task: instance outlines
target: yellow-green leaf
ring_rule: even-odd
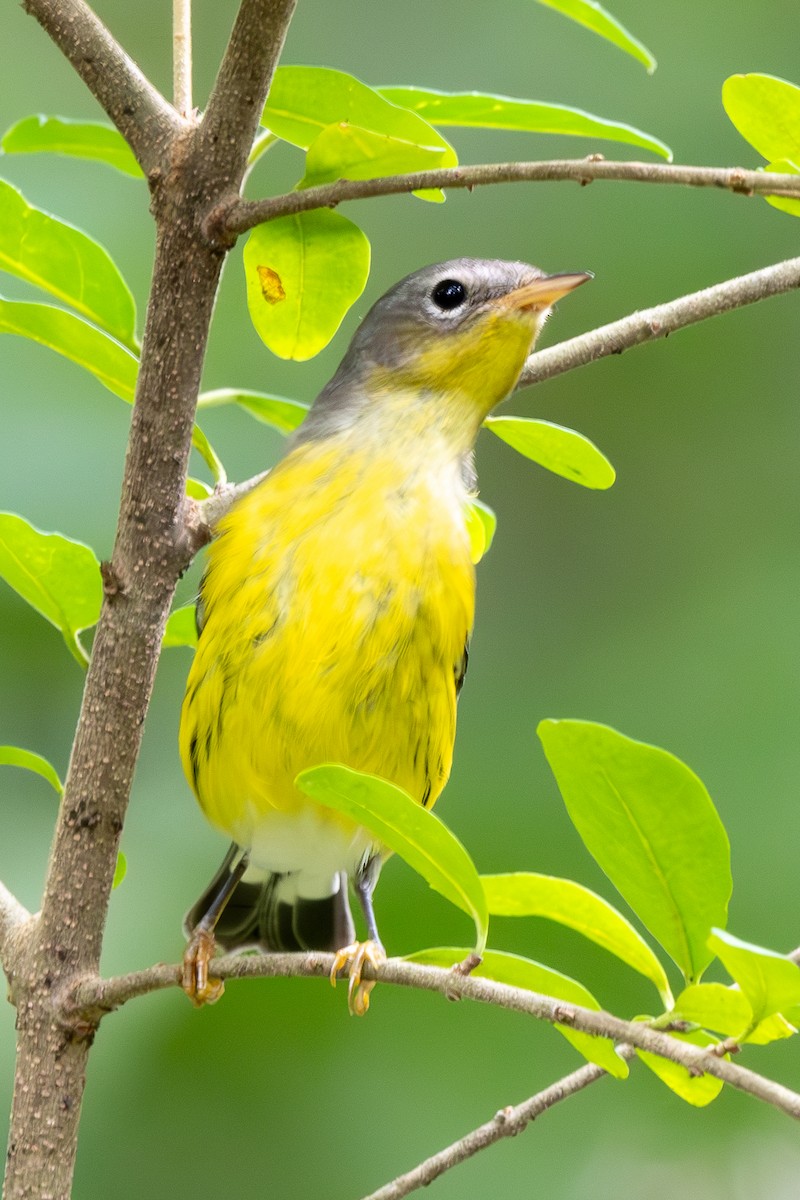
[[[0,268],[46,291],[84,316],[132,350],[138,348],[135,333],[136,312],[133,297],[118,269],[104,248],[80,230],[28,203],[19,191],[6,181],[0,180]]]
[[[753,1023],[759,1023],[776,1013],[789,1009],[800,1002],[800,968],[789,958],[776,952],[741,940],[721,929],[714,929],[708,940],[709,947],[721,960],[731,976],[738,984],[752,1007]]]
[[[374,834],[377,842],[382,843],[395,852],[426,880],[431,887],[473,918],[476,930],[476,953],[482,954],[486,943],[488,920],[485,897],[476,869],[469,855],[459,840],[436,816],[388,781],[336,764],[324,764],[302,772],[295,781],[298,788],[312,799],[345,814]]]
[[[367,238],[355,224],[333,211],[322,209],[281,218],[256,227],[249,236],[244,252],[248,306],[256,331],[271,351],[280,357],[302,361],[314,356],[328,344],[349,308],[360,296],[367,282],[370,263],[370,247]]]
[[[308,405],[295,400],[248,390],[247,389],[219,389],[201,394],[198,401],[198,409],[231,404],[236,404],[258,420],[285,434],[292,432],[302,423],[308,412]]]
[[[451,148],[442,149],[412,144],[388,134],[375,132],[353,124],[338,123],[325,128],[310,146],[306,156],[306,169],[304,177],[298,186],[302,188],[333,182],[340,179],[360,180],[456,165],[456,157]],[[440,202],[443,195],[438,190],[426,189],[415,193],[424,199]]]
[[[636,146],[653,152],[671,161],[672,153],[669,147],[659,139],[630,125],[597,116],[576,108],[484,92],[444,92],[433,89],[393,86],[380,88],[381,94],[392,102],[417,114],[434,126],[491,128],[542,134],[551,134],[610,140]]]
[[[484,421],[485,427],[520,453],[548,470],[588,488],[604,490],[612,486],[615,479],[614,468],[597,447],[588,439],[576,431],[542,420],[505,416],[489,416]]]
[[[112,890],[116,889],[123,881],[127,873],[127,859],[123,852],[118,852],[112,884]]]
[[[634,927],[611,904],[589,889],[571,880],[528,872],[481,876],[490,914],[501,916],[535,916],[554,921],[573,929],[602,947],[653,982],[668,1009],[673,1003],[668,981],[663,967],[651,949]]]
[[[633,740],[606,726],[589,722],[544,720],[537,730],[570,816],[589,851],[644,924],[678,964],[688,982],[696,982],[713,956],[707,941],[712,926],[724,924],[731,890],[730,851],[727,836],[709,795],[699,778],[681,761],[664,750]]]
[[[786,80],[766,74],[752,73],[734,75],[725,80],[722,90],[722,102],[728,116],[741,135],[767,160],[789,159],[793,162],[800,162],[800,88]]]
[[[137,358],[120,343],[80,317],[68,311],[45,304],[7,300],[0,297],[0,333],[15,334],[37,342],[48,347],[86,369],[114,394],[129,403],[133,401],[138,365]]]
[[[63,785],[55,769],[49,761],[39,754],[14,746],[0,746],[0,765],[12,766],[28,770],[37,774],[44,778],[60,796],[63,791]]]
[[[560,1000],[598,1012],[601,1006],[592,994],[581,984],[572,978],[532,960],[513,954],[492,950],[485,950],[481,963],[471,974]],[[613,1042],[609,1039],[588,1034],[565,1025],[556,1024],[555,1028],[589,1061],[599,1066],[616,1078],[627,1078],[628,1065],[616,1052]],[[406,957],[406,961],[438,966],[451,967],[464,960],[470,952],[463,948],[439,947],[419,951]]]
[[[490,507],[474,496],[466,505],[465,514],[468,534],[470,541],[471,555],[473,563],[477,564],[490,548],[493,540],[497,522],[496,514]]]
[[[676,999],[673,1012],[674,1017],[715,1031],[727,1037],[739,1038],[751,1025],[753,1020],[752,1008],[745,995],[738,989],[714,982],[689,985]]]
[[[795,216],[800,216],[800,200],[783,197],[776,195],[764,197],[771,206],[779,210]],[[786,158],[770,162],[763,170],[768,173],[789,174],[800,175],[800,166]],[[800,188],[800,179],[797,186]]]
[[[168,619],[162,641],[163,648],[170,648],[182,646],[195,647],[197,643],[196,608],[193,603],[173,610]]]
[[[724,1083],[715,1076],[705,1074],[698,1076],[693,1075],[683,1066],[668,1059],[637,1049],[637,1055],[671,1090],[688,1103],[696,1107],[705,1107],[719,1095]],[[709,1047],[717,1044],[717,1039],[701,1030],[685,1033],[672,1032],[668,1035],[677,1040],[702,1047]]]
[[[262,123],[281,138],[303,149],[309,149],[322,132],[336,125],[353,126],[370,133],[386,136],[398,145],[422,147],[446,155],[441,165],[454,165],[458,160],[448,142],[422,117],[392,103],[377,91],[350,74],[330,68],[288,65],[277,68],[262,117]]]
[[[132,177],[143,178],[143,173],[126,141],[114,127],[105,124],[37,114],[23,119],[11,127],[2,138],[2,150],[7,154],[48,152],[102,162]]]
[[[192,444],[211,471],[216,484],[224,484],[227,480],[227,475],[223,464],[206,436],[199,426],[195,425],[192,432]]]
[[[539,3],[551,8],[602,37],[642,63],[651,75],[655,69],[657,64],[653,54],[615,18],[595,0],[538,0]]]
[[[0,513],[0,575],[24,599],[60,631],[71,653],[83,667],[88,663],[88,657],[77,635],[97,623],[102,601],[102,584],[98,560],[89,547],[55,533],[42,532],[14,513]]]

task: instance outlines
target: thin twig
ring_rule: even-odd
[[[6,972],[10,972],[15,946],[16,936],[23,925],[30,920],[31,915],[2,882],[0,882],[0,963]]]
[[[173,104],[181,116],[188,118],[192,112],[192,45],[191,22],[191,0],[173,0]]]
[[[517,386],[523,387],[540,382],[612,354],[621,354],[625,349],[666,336],[677,330],[706,319],[800,287],[800,256],[766,267],[631,315],[557,345],[534,353],[528,360]]]
[[[461,975],[450,970],[391,959],[376,970],[365,970],[365,978],[491,1004],[636,1047],[680,1064],[693,1073],[710,1074],[780,1110],[800,1121],[800,1094],[695,1045],[681,1041],[639,1022],[629,1022],[602,1011],[595,1011],[484,978]],[[87,1018],[93,1021],[132,998],[178,984],[182,969],[177,965],[158,964],[144,971],[111,979],[84,979],[65,994],[63,1005],[67,1020]],[[305,954],[263,954],[248,956],[226,956],[214,961],[213,975],[223,980],[250,977],[325,977],[332,971],[334,955],[314,952]]]
[[[115,125],[126,139],[145,174],[164,167],[167,151],[175,137],[183,132],[185,125],[176,111],[144,75],[84,0],[23,0],[23,8],[36,19],[70,62]]]
[[[588,1063],[516,1106],[509,1106],[498,1111],[493,1118],[384,1186],[364,1197],[363,1200],[399,1200],[414,1191],[427,1186],[442,1174],[504,1138],[513,1137],[520,1133],[535,1119],[550,1108],[580,1091],[607,1074],[603,1068]],[[635,1053],[632,1046],[617,1047],[622,1058],[631,1058]]]
[[[774,194],[800,199],[800,179],[795,175],[767,173],[743,169],[636,162],[615,162],[593,156],[584,159],[471,165],[430,170],[357,181],[342,180],[259,200],[236,200],[221,219],[228,234],[238,235],[265,221],[317,208],[334,207],[343,202],[433,188],[468,188],[499,183],[573,181],[584,185],[596,180],[607,180],[718,188],[742,194]]]

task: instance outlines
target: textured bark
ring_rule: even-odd
[[[25,923],[10,903],[3,905],[4,963],[18,1012],[17,1064],[4,1190],[4,1200],[66,1200],[70,1195],[87,1058],[100,1014],[65,1019],[63,1001],[80,979],[96,977],[118,848],[165,624],[178,578],[190,560],[194,545],[187,534],[185,484],[195,409],[207,339],[224,253],[203,235],[204,219],[222,196],[237,192],[295,0],[243,0],[205,120],[184,122],[149,83],[82,0],[27,0],[27,7],[65,53],[131,145],[149,177],[157,229],[156,253],[113,555],[102,571],[105,593],[49,864],[41,915]]]

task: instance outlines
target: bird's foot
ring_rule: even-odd
[[[385,962],[387,957],[384,949],[378,941],[368,940],[364,942],[355,942],[337,951],[330,975],[331,985],[335,987],[340,972],[346,972],[348,979],[348,1006],[351,1014],[363,1016],[369,1008],[370,994],[376,984],[376,980],[362,980],[362,974],[365,964],[375,970]]]
[[[213,1004],[219,1000],[224,990],[224,981],[209,976],[209,964],[215,952],[216,943],[214,933],[197,928],[193,933],[184,951],[181,985],[194,1006],[199,1008],[206,1004]]]

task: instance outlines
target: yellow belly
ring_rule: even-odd
[[[211,548],[203,588],[205,623],[187,685],[179,740],[184,769],[209,820],[245,847],[257,846],[261,866],[281,870],[261,847],[269,844],[271,826],[276,853],[296,823],[300,853],[329,827],[337,861],[339,869],[352,869],[363,853],[363,840],[355,826],[303,798],[292,783],[300,770],[331,760],[389,779],[429,806],[434,803],[449,776],[455,730],[456,682],[473,617],[474,579],[463,515],[464,492],[455,464],[428,464],[410,471],[393,455],[342,453],[341,444],[302,444],[228,514]]]

